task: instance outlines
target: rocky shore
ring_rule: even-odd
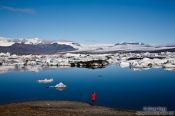
[[[90,104],[78,102],[68,101],[33,101],[33,102],[15,103],[3,105],[0,105],[0,116],[133,116],[135,115],[135,111],[126,110],[116,109],[106,107],[98,106],[91,106]]]

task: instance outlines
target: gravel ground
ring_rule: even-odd
[[[116,109],[98,106],[92,106],[86,103],[77,102],[67,101],[35,101],[33,102],[15,103],[3,105],[0,105],[0,116],[133,116],[135,115],[135,111],[126,110]]]

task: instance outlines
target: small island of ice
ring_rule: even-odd
[[[53,79],[46,79],[46,78],[42,80],[39,80],[36,82],[41,83],[49,83],[53,82]]]

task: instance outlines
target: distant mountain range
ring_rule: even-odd
[[[175,45],[171,44],[171,45],[160,45],[155,46],[137,42],[126,42],[110,44],[81,44],[70,41],[51,41],[41,40],[37,38],[29,39],[13,40],[7,39],[3,37],[0,37],[0,52],[6,53],[7,52],[11,53],[12,54],[16,54],[20,55],[27,54],[55,54],[61,52],[69,52],[88,53],[105,53],[124,52],[162,52],[166,51],[175,52]]]
[[[33,38],[35,39],[30,39],[16,40],[12,41],[12,40],[1,39],[0,42],[0,52],[6,53],[7,52],[8,52],[12,54],[24,55],[29,54],[54,54],[60,52],[72,51],[76,50],[78,50],[73,47],[69,45],[64,44],[60,44],[56,42],[51,42],[39,40],[38,38]]]
[[[77,50],[71,46],[67,45],[59,44],[55,43],[49,44],[36,44],[38,45],[33,44],[29,44],[17,43],[12,44],[14,45],[8,46],[0,46],[0,52],[4,52],[4,53],[8,52],[12,54],[24,55],[31,54],[54,54],[60,52],[70,51]]]
[[[124,42],[120,43],[116,43],[115,45],[146,45],[144,43],[140,42]]]

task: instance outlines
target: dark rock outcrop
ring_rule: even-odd
[[[109,64],[106,60],[92,60],[90,61],[84,61],[74,62],[70,63],[71,65],[71,67],[78,67],[91,68],[93,69],[98,68],[103,68]]]

